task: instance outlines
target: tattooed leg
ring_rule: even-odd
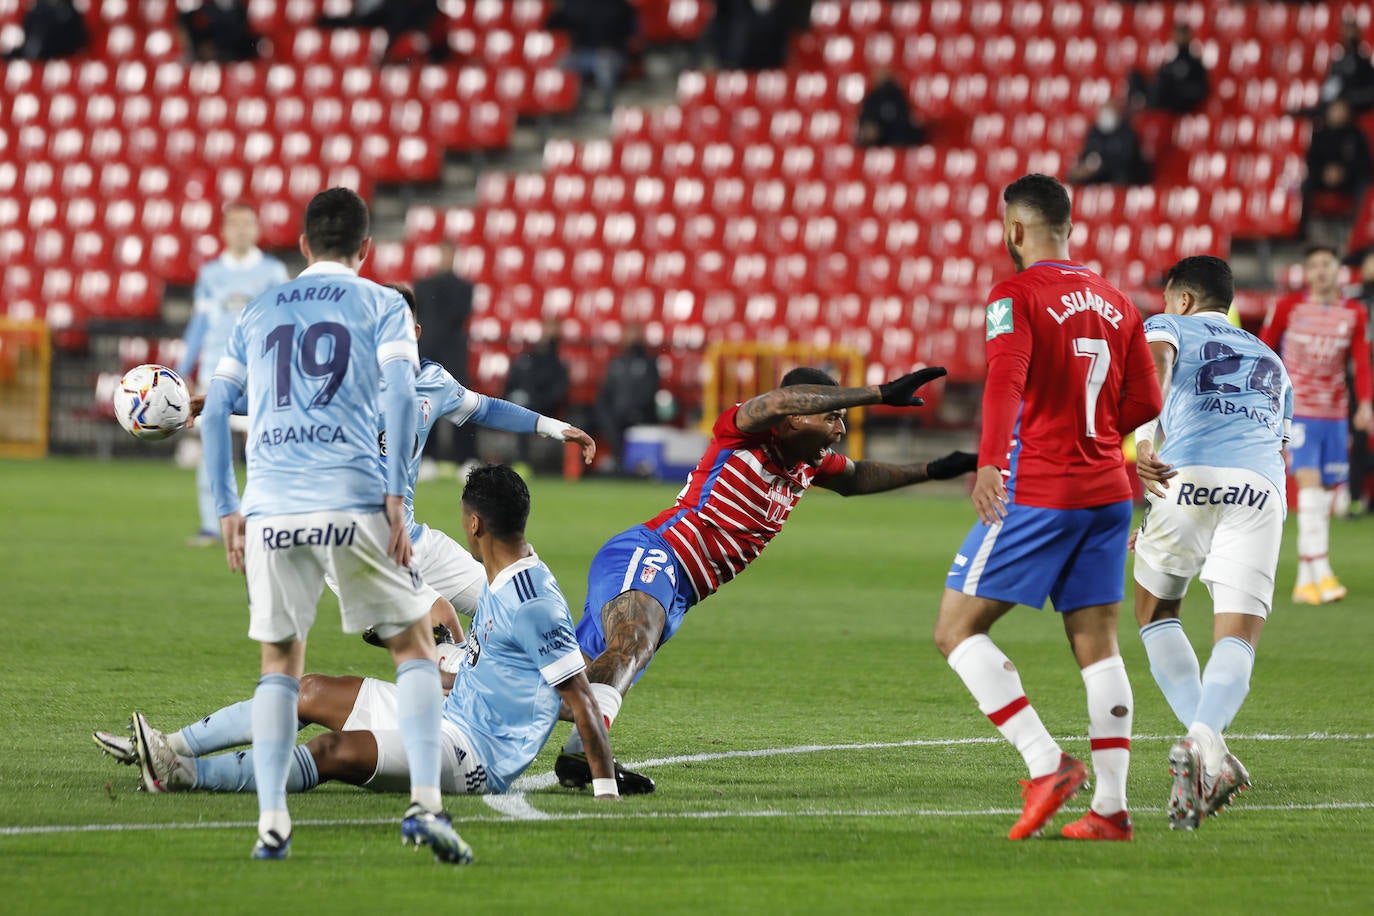
[[[588,665],[587,675],[590,682],[611,685],[623,696],[628,690],[637,674],[648,664],[656,650],[666,625],[666,613],[663,607],[647,593],[633,590],[623,593],[605,604],[601,610],[606,649]]]

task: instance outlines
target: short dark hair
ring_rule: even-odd
[[[1234,278],[1229,264],[1223,259],[1208,254],[1183,258],[1170,268],[1166,276],[1166,287],[1172,284],[1176,288],[1186,289],[1198,296],[1201,308],[1228,311],[1234,297]]]
[[[828,373],[820,368],[810,367],[798,367],[791,370],[784,375],[780,383],[780,387],[787,387],[799,385],[815,385],[838,386],[838,381]]]
[[[1039,213],[1053,227],[1066,229],[1071,222],[1072,211],[1068,192],[1064,185],[1052,176],[1038,173],[1033,173],[1022,176],[1007,186],[1003,194],[1004,201],[1008,206],[1019,205],[1027,207]]]
[[[1303,260],[1304,262],[1314,255],[1323,252],[1328,253],[1334,258],[1339,261],[1340,255],[1334,246],[1320,243],[1313,243],[1304,247],[1303,252]]]
[[[369,216],[367,205],[357,193],[347,188],[337,187],[320,192],[311,199],[305,211],[304,230],[312,255],[316,257],[350,257],[358,252],[369,233]]]
[[[530,495],[524,480],[509,466],[500,464],[490,464],[474,468],[469,472],[461,499],[470,511],[478,515],[493,536],[503,540],[516,538],[524,534],[530,510]]]
[[[409,310],[413,320],[417,318],[416,307],[416,299],[413,291],[411,287],[405,284],[397,283],[387,283],[382,285],[399,293],[405,302]]]

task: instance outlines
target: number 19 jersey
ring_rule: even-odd
[[[1166,342],[1177,351],[1170,387],[1159,422],[1165,437],[1159,454],[1162,460],[1177,468],[1196,466],[1246,469],[1263,475],[1283,494],[1285,486],[1285,467],[1282,453],[1283,439],[1294,408],[1294,389],[1279,357],[1255,336],[1228,323],[1223,313],[1207,312],[1191,316],[1155,315],[1144,323],[1148,342]]]
[[[1047,509],[1083,509],[1131,499],[1131,489],[1120,446],[1123,433],[1156,416],[1162,401],[1139,312],[1131,300],[1087,267],[1076,263],[1041,261],[993,288],[986,311],[988,374],[984,394],[979,466],[995,465],[1003,470],[1008,491],[1016,504]]]
[[[384,502],[386,480],[377,459],[377,417],[381,414],[382,364],[402,358],[418,370],[418,354],[413,322],[398,292],[360,278],[341,263],[319,262],[305,269],[296,280],[268,291],[251,302],[239,317],[215,376],[246,390],[249,425],[247,441],[248,476],[241,509],[245,516],[294,514],[330,510],[378,510]]]

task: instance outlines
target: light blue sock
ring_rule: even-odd
[[[252,744],[252,700],[245,700],[220,709],[200,720],[182,728],[179,733],[194,757],[210,754],[223,749]]]
[[[1140,635],[1149,659],[1151,672],[1172,710],[1185,729],[1194,721],[1202,692],[1199,661],[1184,631],[1180,620],[1175,617],[1149,623],[1140,629]]]
[[[255,692],[251,711],[253,746],[252,762],[259,803],[260,812],[286,810],[286,783],[296,733],[299,684],[298,679],[282,674],[262,675]]]
[[[252,744],[252,700],[246,700],[220,709],[199,721],[182,728],[179,734],[193,756],[203,756],[220,750]],[[297,730],[303,729],[307,723],[297,720]]]
[[[1202,723],[1220,734],[1230,725],[1247,696],[1255,658],[1253,646],[1241,638],[1229,636],[1217,641],[1202,677],[1201,699],[1193,720]]]
[[[252,750],[231,753],[196,759],[196,789],[217,792],[247,792],[256,790],[254,756]],[[288,793],[308,791],[319,784],[319,775],[314,759],[304,745],[293,748],[289,766],[286,787]]]
[[[197,498],[200,521],[200,532],[219,536],[220,526],[219,518],[215,510],[215,501],[211,490],[210,477],[203,457],[196,467]]]
[[[412,790],[412,798],[431,810],[440,808],[440,734],[443,696],[437,664],[426,659],[412,659],[398,666],[396,677],[399,726],[408,761]]]

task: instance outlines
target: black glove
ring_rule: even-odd
[[[936,480],[951,479],[976,470],[978,456],[974,453],[956,451],[932,461],[927,464],[927,475],[929,479]]]
[[[879,386],[881,401],[885,405],[901,407],[914,406],[921,406],[925,403],[920,397],[914,397],[914,392],[925,384],[946,375],[948,371],[943,367],[930,367],[911,373]]]

